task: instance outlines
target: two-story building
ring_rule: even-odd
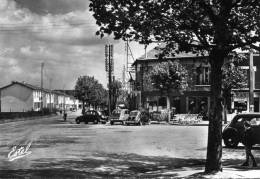
[[[70,110],[72,107],[78,109],[79,101],[74,98],[74,97],[61,92],[51,90],[47,89],[42,89],[41,87],[33,85],[23,82],[13,81],[10,85],[5,86],[0,89],[1,93],[0,97],[1,107],[1,112],[18,112],[35,111],[39,111],[42,107],[44,108],[64,110],[62,109]]]
[[[145,77],[148,72],[153,68],[153,66],[164,61],[171,61],[178,60],[187,70],[189,74],[189,80],[190,82],[188,88],[182,91],[172,90],[170,92],[170,100],[171,106],[175,108],[177,113],[198,113],[204,108],[209,110],[210,98],[210,76],[211,68],[209,62],[208,56],[199,56],[195,54],[191,53],[183,53],[175,54],[175,56],[168,55],[162,59],[158,59],[157,55],[161,52],[156,48],[150,51],[145,55],[137,59],[133,64],[135,70],[135,74],[133,94],[135,95],[136,103],[136,108],[141,106],[145,108],[149,109],[149,111],[155,111],[165,109],[167,104],[166,99],[166,94],[153,87],[150,83],[146,81]],[[259,70],[256,72],[255,107],[255,111],[259,111],[259,103],[260,75]],[[233,109],[237,106],[236,101],[238,99],[242,91],[243,100],[248,100],[248,88],[244,90],[246,90],[247,91],[235,90],[233,91],[237,91],[232,99],[232,105]],[[259,59],[255,63],[256,67],[254,68],[260,69]],[[250,107],[247,106],[247,112]]]

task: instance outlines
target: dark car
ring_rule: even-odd
[[[136,110],[132,110],[134,111],[131,111],[128,118],[125,122],[126,125],[131,125],[131,124],[135,125],[139,125],[150,124],[150,122],[149,113],[145,111]]]
[[[231,121],[224,129],[222,135],[223,140],[226,147],[232,147],[230,148],[236,147],[241,141],[242,143],[242,138],[244,134],[244,121],[249,121],[254,131],[255,136],[253,141],[255,141],[255,144],[260,144],[260,113],[240,113],[242,114],[237,114]]]
[[[81,122],[85,122],[86,124],[90,122],[95,123],[93,124],[98,124],[99,121],[100,123],[100,116],[97,111],[93,110],[89,110],[87,111],[82,115],[76,118],[75,120],[78,125]]]

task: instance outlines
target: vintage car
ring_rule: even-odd
[[[150,124],[150,122],[149,113],[145,111],[136,110],[132,110],[134,111],[131,111],[128,118],[125,122],[126,125],[139,125]]]
[[[244,133],[244,121],[246,121],[250,122],[251,126],[254,131],[254,135],[252,141],[256,142],[254,143],[256,144],[260,144],[260,113],[240,113],[242,114],[237,114],[231,121],[224,129],[222,135],[222,137],[224,141],[225,146],[228,147],[232,148],[237,146],[242,140]]]
[[[80,122],[85,122],[86,124],[90,122],[95,123],[93,124],[98,124],[98,121],[99,123],[101,118],[97,111],[93,110],[89,110],[87,111],[82,115],[77,117],[75,120],[77,124],[80,124]]]
[[[102,124],[106,124],[108,122],[108,118],[109,118],[105,111],[97,111],[100,117],[100,121]]]
[[[129,110],[127,109],[117,109],[113,110],[113,111],[110,117],[109,116],[110,124],[112,125],[116,123],[120,123],[124,125],[126,120],[128,119],[129,115]]]

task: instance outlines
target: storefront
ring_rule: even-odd
[[[233,90],[232,94],[232,98],[231,109],[233,109],[238,112],[249,112],[249,91],[247,90]],[[260,104],[259,106],[260,100],[260,90],[255,90],[254,93],[254,112],[259,112],[260,110]]]

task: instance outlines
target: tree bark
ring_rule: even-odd
[[[208,173],[222,171],[222,128],[223,112],[223,108],[222,87],[221,89],[222,81],[222,69],[221,69],[224,61],[225,55],[224,51],[218,50],[212,50],[212,51],[209,58],[210,58],[211,70],[211,92],[209,120],[208,135],[207,156],[205,168],[205,172]]]
[[[170,98],[169,93],[166,97],[167,104],[167,108],[168,120],[168,124],[170,121],[171,116],[170,111],[171,106],[170,102]]]
[[[86,113],[85,112],[85,100],[83,100],[82,103],[83,104],[82,109],[82,114]]]

